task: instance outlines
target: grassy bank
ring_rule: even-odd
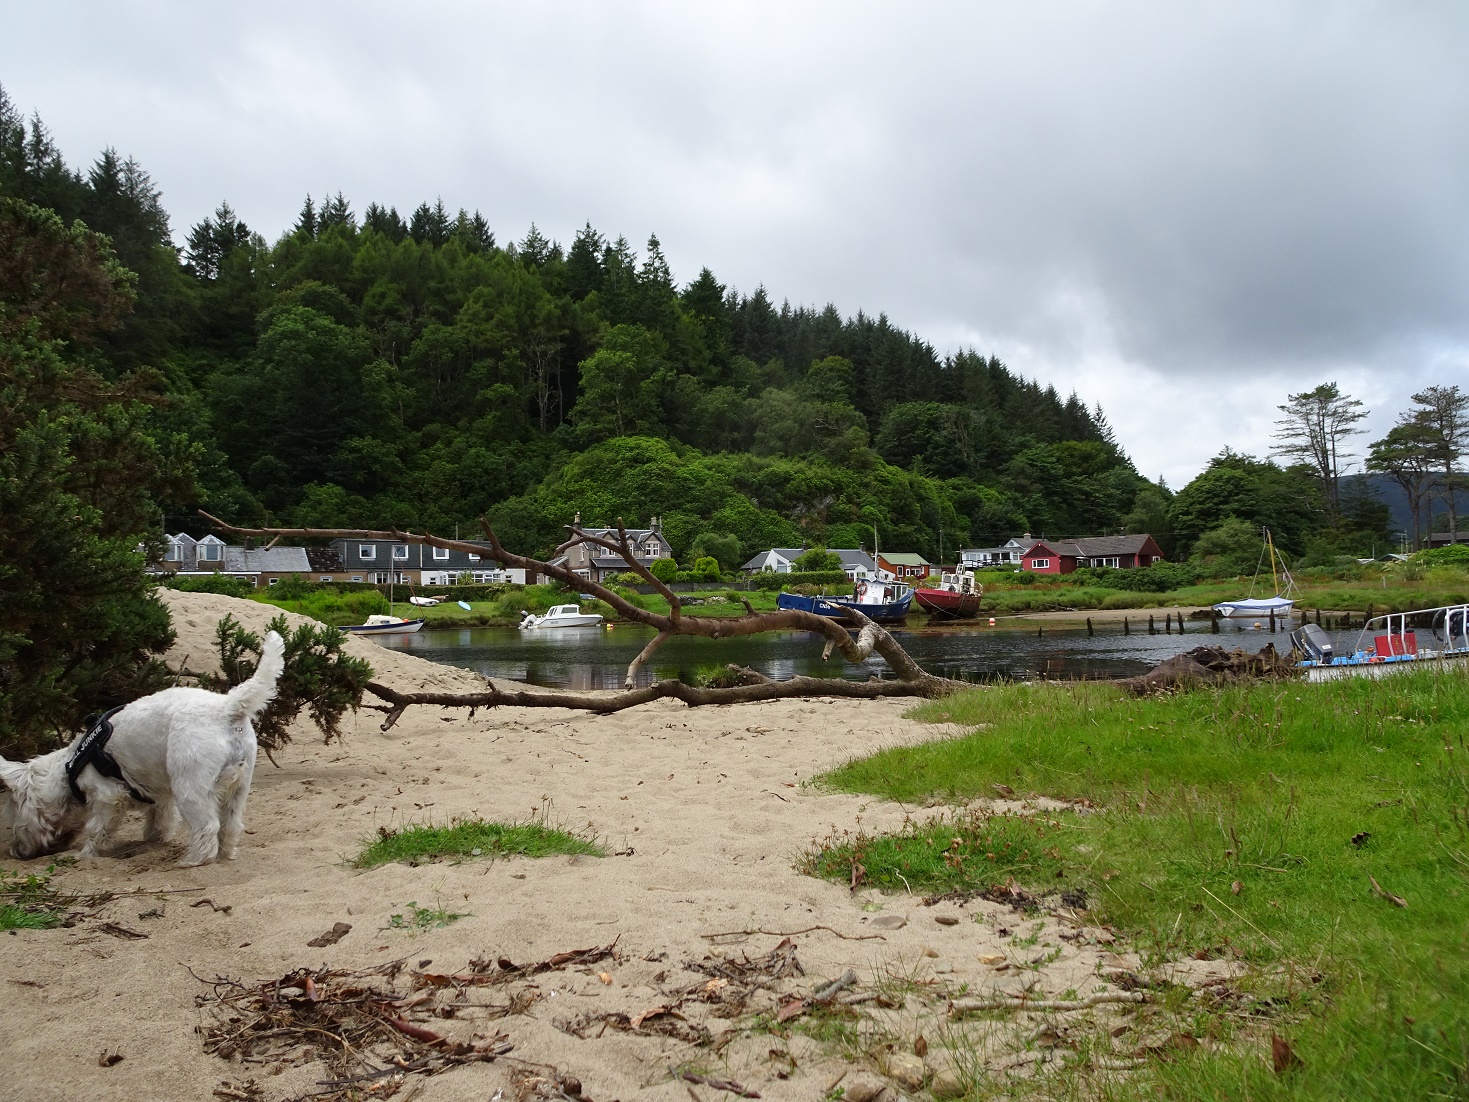
[[[959,799],[995,793],[994,785],[1094,803],[1101,814],[1061,814],[1062,829],[1047,838],[1061,869],[1034,882],[1085,889],[1100,917],[1137,936],[1150,952],[1176,958],[1199,950],[1288,965],[1303,1021],[1292,1034],[1308,1073],[1278,1079],[1255,1050],[1165,1063],[1120,1092],[1183,1098],[1469,1098],[1469,767],[1463,735],[1469,719],[1469,678],[1425,672],[1379,681],[1349,680],[1319,686],[1265,685],[1138,700],[1099,684],[1038,684],[977,691],[920,707],[915,714],[929,721],[986,726],[964,737],[889,751],[849,764],[824,778],[834,788],[918,803],[934,795]]]
[[[1353,613],[1403,611],[1469,601],[1469,571],[1454,567],[1440,567],[1410,573],[1369,567],[1358,577],[1341,578],[1304,576],[1298,579],[1298,608]],[[987,583],[982,608],[988,615],[1004,615],[1038,611],[1149,608],[1176,606],[1205,606],[1245,596],[1250,586],[1249,578],[1206,582],[1164,592],[1125,591],[1095,586],[1068,585],[1062,580],[1024,585],[1008,581]],[[1255,596],[1269,595],[1269,578],[1263,590],[1257,583]]]

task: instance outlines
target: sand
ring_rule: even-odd
[[[909,721],[904,702],[811,699],[693,710],[668,701],[604,717],[545,709],[447,710],[413,707],[390,733],[379,731],[380,713],[364,710],[345,722],[342,742],[326,746],[304,721],[275,769],[261,758],[239,859],[195,869],[177,869],[178,846],[143,846],[139,815],[124,827],[118,852],[61,870],[57,882],[69,892],[129,891],[70,929],[0,934],[0,1097],[30,1100],[208,1098],[218,1085],[256,1079],[268,1100],[312,1091],[323,1067],[242,1066],[205,1053],[195,1029],[206,1018],[195,1002],[215,975],[262,981],[308,965],[366,969],[400,957],[430,971],[458,971],[473,957],[529,962],[616,940],[618,957],[587,972],[553,971],[536,978],[538,1002],[492,1025],[509,1033],[515,1060],[549,1064],[580,1079],[590,1099],[689,1099],[685,1084],[670,1079],[669,1067],[691,1066],[736,1080],[768,1099],[819,1099],[836,1076],[876,1068],[884,1042],[901,1048],[926,1031],[937,1066],[946,994],[956,992],[1101,990],[1107,970],[1136,963],[1074,917],[1051,914],[1031,947],[1017,945],[1037,924],[1007,906],[981,901],[923,907],[913,896],[882,896],[808,878],[792,868],[804,847],[832,831],[896,828],[907,815],[939,812],[821,791],[804,782],[853,755],[955,733]],[[718,1053],[665,1038],[608,1031],[585,1041],[557,1029],[556,1021],[615,1009],[636,1015],[705,977],[682,966],[715,955],[765,954],[789,931],[829,926],[793,936],[806,975],[782,982],[780,992],[799,994],[852,968],[863,992],[884,976],[907,977],[900,1008],[863,1008],[868,1053],[748,1029],[754,1018],[719,1019],[717,1004],[686,1005],[682,1013],[714,1031]],[[601,839],[615,856],[467,861],[357,870],[346,863],[379,826],[445,821],[459,815],[514,821],[536,816]],[[255,629],[271,614],[260,605],[216,596],[168,593],[180,640],[169,658],[197,670],[205,663],[216,619],[228,612]],[[519,1064],[505,1059],[407,1080],[397,1098],[488,1100]],[[381,680],[399,688],[474,688],[476,676],[352,639],[346,649],[371,659]],[[422,931],[391,928],[412,903],[464,913],[453,925]],[[338,945],[306,946],[337,921],[353,927]],[[761,991],[747,1009],[771,1012],[781,994]],[[102,931],[104,921],[148,935],[126,941]],[[462,1021],[431,1024],[466,1031],[475,1026],[471,1010]],[[1044,964],[996,971],[999,958]],[[98,1065],[104,1049],[124,1056],[110,1068]],[[704,1099],[734,1096],[699,1087]]]

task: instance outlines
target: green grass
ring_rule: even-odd
[[[989,815],[977,812],[961,811],[921,823],[910,821],[897,833],[836,832],[811,846],[797,865],[801,872],[857,887],[936,894],[998,886],[1011,877],[1031,883],[1057,887],[1066,873],[1065,862],[1056,844],[1063,826],[1057,819],[1038,816]]]
[[[452,912],[442,907],[426,908],[419,907],[416,902],[410,901],[403,912],[390,915],[387,929],[403,929],[415,932],[421,932],[436,928],[446,927],[461,918],[467,917],[467,913]]]
[[[61,925],[75,897],[62,895],[52,886],[51,879],[57,865],[52,863],[43,873],[26,873],[0,870],[0,931],[15,929],[50,929]]]
[[[420,825],[394,830],[380,828],[377,837],[369,841],[353,863],[358,867],[368,868],[392,862],[419,862],[453,858],[513,856],[541,857],[560,854],[605,857],[605,850],[594,842],[536,822],[506,824],[472,819],[460,819],[442,827]]]
[[[965,737],[887,751],[840,767],[823,779],[832,787],[916,803],[934,795],[960,799],[993,794],[993,785],[1094,803],[1101,814],[1062,814],[1056,845],[1070,877],[1075,870],[1101,917],[1134,934],[1151,954],[1172,956],[1221,947],[1261,964],[1285,962],[1297,992],[1314,992],[1292,1037],[1310,1072],[1277,1080],[1256,1050],[1158,1065],[1150,1089],[1178,1098],[1469,1098],[1469,746],[1469,681],[1463,674],[1423,671],[1377,681],[1349,680],[1322,685],[1270,684],[1137,700],[1099,684],[1044,684],[987,689],[923,705],[913,713],[924,720],[985,727]],[[1400,909],[1374,892],[1369,877],[1409,904]]]

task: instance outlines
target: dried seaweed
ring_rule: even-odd
[[[277,1062],[296,1065],[322,1060],[330,1075],[310,1097],[325,1100],[390,1097],[408,1075],[437,1073],[461,1064],[492,1061],[513,1048],[503,1032],[480,1032],[459,1040],[409,1020],[409,1014],[454,1018],[459,1007],[436,1005],[440,992],[413,993],[421,973],[409,973],[408,991],[398,990],[402,960],[370,970],[298,969],[274,980],[249,984],[220,976],[210,984],[211,992],[197,998],[211,1020],[197,1028],[206,1051],[225,1059],[253,1063]]]

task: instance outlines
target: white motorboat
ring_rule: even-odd
[[[573,604],[553,606],[542,616],[536,616],[526,611],[519,626],[523,629],[572,628],[599,626],[603,621],[603,616],[599,614],[588,614],[582,612],[579,605]]]
[[[341,631],[361,635],[369,635],[418,632],[426,621],[422,619],[409,620],[385,614],[374,614],[368,616],[363,624],[342,626]]]

